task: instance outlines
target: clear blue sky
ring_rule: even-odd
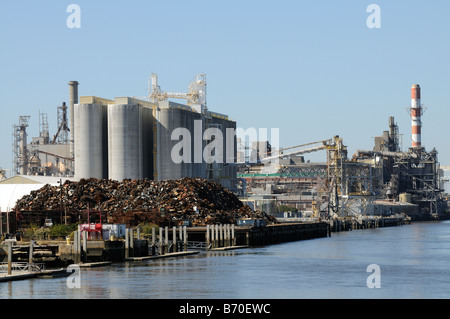
[[[340,134],[352,155],[356,149],[372,149],[374,137],[388,129],[388,116],[394,116],[402,134],[404,150],[410,146],[410,119],[406,109],[410,106],[410,87],[417,82],[422,88],[422,103],[428,107],[423,117],[422,142],[427,150],[437,148],[441,165],[450,165],[449,133],[450,113],[450,1],[416,1],[412,0],[380,1],[298,1],[234,1],[115,1],[5,1],[0,5],[0,100],[2,112],[0,130],[0,168],[11,168],[12,126],[20,115],[31,115],[29,136],[38,136],[39,111],[48,113],[51,134],[56,134],[56,107],[69,99],[68,81],[79,81],[79,95],[94,95],[107,98],[147,95],[147,80],[151,73],[158,73],[160,87],[165,91],[186,92],[188,83],[199,73],[206,73],[208,83],[208,105],[211,110],[229,115],[242,128],[280,128],[280,146],[286,147],[329,138]],[[81,7],[81,29],[68,29],[66,7],[73,2]],[[381,29],[368,29],[366,7],[373,2],[381,7]],[[310,159],[319,160],[326,154],[314,154]]]

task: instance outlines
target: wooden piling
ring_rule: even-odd
[[[74,258],[74,263],[78,263],[79,261],[78,257],[77,259],[78,253],[77,249],[78,245],[78,231],[74,231],[74,239],[73,241],[72,250]]]
[[[215,228],[215,247],[219,247],[219,227],[216,223]]]
[[[164,244],[163,233],[163,229],[161,226],[159,229],[160,236],[159,234],[159,253],[160,255],[164,255],[164,246],[163,248]]]
[[[206,239],[207,249],[210,249],[208,248],[210,245],[210,225],[207,225],[206,228]]]
[[[151,250],[151,255],[155,255],[155,246],[156,228],[154,227],[152,227],[152,233]]]
[[[185,226],[183,226],[183,230],[184,246],[184,251],[187,251],[188,249],[187,243],[188,243],[187,231],[187,227]]]
[[[231,234],[232,242],[232,246],[235,246],[236,245],[235,230],[235,226],[233,223],[231,226]]]
[[[30,240],[29,255],[29,269],[31,272],[31,264],[33,264],[33,251],[34,241],[32,240]]]
[[[11,275],[12,271],[12,242],[10,241],[8,241],[7,253],[8,257],[8,275]]]
[[[130,257],[129,252],[129,229],[125,229],[125,258],[129,258]]]
[[[177,237],[176,228],[177,227],[173,226],[173,239],[172,252],[177,252]]]
[[[129,256],[134,257],[134,230],[130,228],[129,231]]]
[[[182,226],[178,226],[177,233],[178,231],[177,240],[177,251],[181,251],[183,250],[182,247],[183,239]]]
[[[165,252],[170,252],[168,251],[169,245],[169,233],[168,226],[166,226],[165,229],[165,244],[164,242],[165,247],[165,249],[164,247]]]
[[[8,234],[10,233],[9,218],[9,212],[7,209],[6,216],[6,233]]]
[[[215,248],[215,225],[211,225],[210,229],[211,235],[211,247],[214,248]]]
[[[81,261],[81,231],[79,231],[79,230],[74,232],[73,253],[74,251],[74,263],[80,263]]]
[[[224,246],[227,247],[229,246],[228,235],[228,224],[224,224]]]
[[[87,231],[83,231],[83,246],[84,258],[84,262],[87,262]]]

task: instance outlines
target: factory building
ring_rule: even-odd
[[[357,216],[374,214],[403,213],[416,220],[439,219],[449,219],[447,205],[444,196],[444,181],[448,180],[440,166],[436,150],[427,151],[421,142],[421,117],[420,86],[416,84],[411,87],[411,147],[406,151],[401,151],[399,139],[399,130],[394,118],[389,116],[389,129],[375,139],[373,150],[357,150],[351,159],[347,157],[347,150],[341,139],[337,136],[332,139],[281,149],[279,153],[271,156],[279,159],[277,169],[270,174],[263,172],[264,160],[256,162],[247,161],[239,165],[240,190],[248,202],[260,202],[262,207],[286,205],[301,212],[295,216],[319,216],[327,218],[339,216]],[[304,163],[302,154],[323,150],[327,151],[327,163]],[[253,145],[253,152],[257,152],[257,146]],[[292,151],[295,147],[299,150]]]
[[[14,144],[13,149],[13,175],[22,175],[58,176],[62,177],[110,179],[121,181],[125,179],[143,179],[162,180],[177,179],[185,177],[198,177],[211,179],[234,191],[236,187],[236,123],[226,115],[208,110],[206,103],[206,76],[202,74],[189,84],[188,93],[172,93],[162,91],[157,82],[157,76],[152,73],[149,97],[117,97],[110,99],[94,96],[78,96],[78,81],[69,81],[69,106],[64,102],[58,108],[58,131],[51,139],[45,113],[40,120],[40,135],[28,143],[27,132],[30,116],[20,116],[19,123],[13,127]],[[184,99],[186,103],[178,103],[168,99]]]
[[[207,163],[202,154],[209,141],[204,138],[206,129],[212,126],[224,132],[224,149],[227,144],[226,135],[226,128],[236,129],[235,121],[230,121],[227,116],[208,111],[203,114],[197,112],[189,106],[169,101],[163,101],[158,104],[130,97],[122,97],[109,100],[92,96],[80,97],[80,103],[75,105],[75,177],[79,179],[92,177],[99,178],[108,178],[116,180],[145,178],[159,180],[176,179],[184,177],[198,177],[214,179],[232,179],[234,174],[232,163],[227,163],[225,151],[220,162]],[[177,163],[172,154],[180,143],[179,136],[173,135],[175,130],[185,128],[191,139],[182,144],[181,151],[190,153],[188,157],[182,156],[183,162]],[[197,157],[196,148],[201,154]],[[199,134],[195,134],[197,129]]]
[[[403,210],[419,219],[448,218],[444,189],[449,169],[440,167],[436,150],[427,151],[421,141],[422,113],[420,85],[411,86],[411,147],[406,151],[401,150],[398,127],[393,117],[389,117],[389,128],[375,139],[373,150],[357,150],[351,159],[347,157],[347,148],[340,137],[278,149],[265,140],[252,141],[251,149],[240,147],[237,151],[236,123],[226,115],[210,111],[206,104],[206,77],[202,74],[189,84],[187,93],[164,92],[158,85],[157,76],[152,74],[148,97],[117,97],[109,99],[95,96],[78,96],[78,81],[69,81],[69,107],[63,102],[58,108],[58,132],[51,138],[45,114],[40,115],[40,134],[28,143],[27,129],[30,116],[21,116],[13,131],[14,175],[33,175],[83,179],[93,178],[118,180],[131,179],[169,180],[187,177],[198,177],[210,179],[239,194],[244,202],[251,203],[254,208],[276,213],[281,204],[301,212],[295,216],[334,218],[340,216],[357,216]],[[304,154],[319,151],[326,151],[326,162],[305,162]],[[5,178],[5,171],[0,169],[0,179]],[[183,99],[183,104],[168,99]]]
[[[50,138],[46,113],[39,113],[40,121],[39,126],[40,128],[39,137],[33,137],[28,144],[28,136],[27,129],[29,125],[30,116],[19,116],[19,124],[13,126],[13,166],[12,175],[29,175],[52,176],[63,176],[65,177],[72,176],[73,159],[70,152],[70,144],[68,138],[68,128],[65,122],[61,120],[65,115],[61,114],[67,109],[64,102],[58,109],[58,129],[57,134]]]

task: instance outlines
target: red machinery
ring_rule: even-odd
[[[90,239],[102,239],[102,224],[100,223],[91,223],[89,224],[80,224],[78,228],[79,231],[86,231],[87,233],[87,238]]]

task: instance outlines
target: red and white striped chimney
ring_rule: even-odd
[[[421,146],[421,108],[420,86],[418,84],[414,84],[411,88],[411,110],[410,115],[411,113],[412,127],[412,148],[420,148]]]

